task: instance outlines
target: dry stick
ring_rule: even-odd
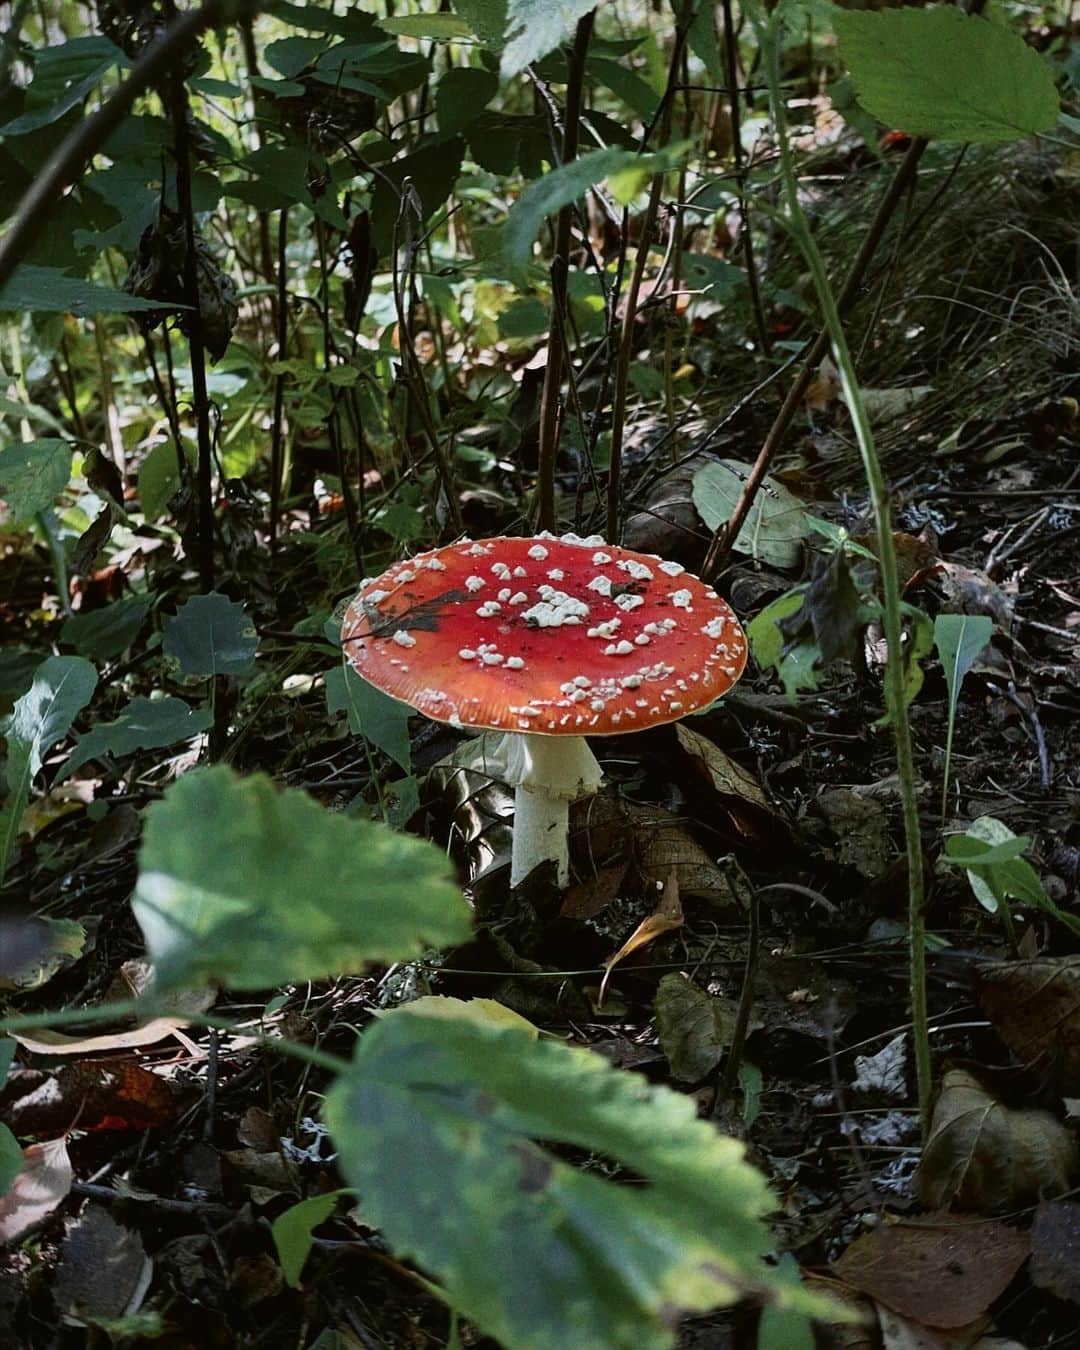
[[[276,547],[280,512],[284,461],[283,422],[285,374],[283,369],[275,376],[272,431],[269,538],[271,550]],[[288,207],[281,207],[279,214],[277,248],[277,335],[277,361],[285,362],[288,336],[286,253],[288,220]]]
[[[763,443],[730,519],[716,529],[700,573],[706,579],[713,575],[726,560],[776,454],[829,346],[829,332],[824,327],[807,347],[802,368],[786,397]],[[902,197],[914,180],[918,164],[928,144],[926,139],[918,138],[913,141],[879,205],[837,299],[838,312],[842,315],[847,311],[859,292],[871,260]]]
[[[617,356],[613,397],[607,507],[606,537],[610,543],[618,543],[620,528],[622,450],[625,424],[629,366],[632,358],[634,330],[640,292],[649,253],[665,176],[659,171],[653,178],[646,210],[642,219],[640,238],[626,298]],[[682,57],[694,8],[692,0],[686,0],[679,18],[666,86],[658,115],[661,146],[669,141],[675,91],[678,84]]]
[[[181,56],[204,30],[233,15],[254,13],[257,7],[249,0],[207,0],[200,9],[183,14],[147,46],[115,93],[66,137],[21,200],[0,243],[0,289],[8,282],[16,266],[38,236],[44,222],[63,198],[64,191],[74,183],[96,151],[125,118],[138,96],[173,69]]]
[[[171,78],[170,100],[174,129],[174,146],[178,208],[183,221],[185,236],[184,283],[185,301],[191,309],[186,318],[197,439],[198,565],[201,589],[204,593],[214,590],[214,534],[212,477],[213,465],[210,435],[210,408],[207,384],[191,183],[191,162],[187,120],[188,100],[182,72],[178,71]]]
[[[561,381],[566,354],[567,289],[573,204],[568,202],[558,212],[550,274],[552,298],[548,345],[548,358],[540,404],[538,484],[538,519],[541,530],[556,530],[555,482],[558,441]],[[573,162],[577,153],[586,54],[593,27],[595,11],[590,11],[577,24],[574,46],[569,63],[561,161],[563,166]]]
[[[726,80],[729,88],[729,102],[733,160],[741,218],[741,240],[753,315],[761,351],[767,358],[771,356],[772,345],[766,324],[754,251],[747,193],[744,151],[741,142],[741,115],[738,79],[736,41],[731,0],[722,0],[721,6],[724,34],[724,53]]]

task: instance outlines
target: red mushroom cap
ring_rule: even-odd
[[[377,579],[366,581],[344,616],[342,646],[356,670],[374,686],[437,720],[471,727],[543,734],[595,735],[616,734],[674,721],[713,702],[738,680],[746,661],[746,637],[732,610],[712,589],[674,563],[588,538],[542,536],[457,543],[395,564]]]

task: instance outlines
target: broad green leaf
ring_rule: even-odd
[[[351,665],[343,664],[326,672],[325,687],[328,713],[347,712],[350,732],[361,736],[383,751],[408,773],[411,768],[411,750],[408,723],[411,712],[409,706],[385,694],[358,675]]]
[[[921,9],[890,9],[873,12],[833,9],[833,19],[842,56],[853,77],[861,104],[882,123],[909,133],[946,141],[979,142],[1010,141],[1050,129],[1059,118],[1059,102],[1049,64],[1013,30],[946,5]]]
[[[312,1196],[292,1206],[277,1217],[272,1223],[271,1232],[278,1258],[286,1283],[295,1288],[299,1287],[301,1274],[312,1245],[312,1231],[326,1220],[334,1210],[340,1197],[352,1193],[346,1187]]]
[[[112,660],[128,649],[141,629],[149,612],[149,604],[139,596],[128,595],[100,609],[71,615],[65,621],[61,629],[61,642],[74,647],[79,654],[101,661]]]
[[[317,979],[361,970],[367,962],[405,960],[418,956],[426,948],[465,940],[470,931],[469,909],[449,877],[444,853],[428,842],[395,833],[386,826],[327,811],[301,790],[277,790],[265,774],[243,779],[225,767],[185,774],[147,814],[133,906],[161,986],[168,988],[217,981],[238,989],[263,989],[289,981]]]
[[[83,100],[113,66],[127,67],[130,63],[122,50],[104,36],[82,36],[54,46],[45,46],[35,55],[34,78],[27,92],[25,113],[0,127],[0,135],[7,137],[21,136],[56,122]]]
[[[0,312],[41,312],[70,313],[81,318],[103,313],[120,313],[144,311],[161,308],[159,304],[112,288],[97,285],[81,278],[68,275],[63,268],[21,264],[14,269],[10,279],[0,289]],[[170,308],[182,309],[187,307],[171,303]]]
[[[17,700],[12,714],[0,725],[7,742],[7,796],[0,808],[0,880],[5,873],[14,845],[22,815],[28,800],[32,782],[49,750],[67,735],[75,717],[90,700],[97,683],[97,674],[92,665],[82,657],[54,656],[46,659],[36,670],[31,688]]]
[[[923,661],[930,653],[934,645],[934,628],[929,616],[916,606],[902,604],[902,612],[910,621],[910,628],[903,652],[905,677],[904,684],[904,706],[908,707],[921,690],[925,681]],[[875,725],[882,727],[889,725],[892,717],[887,712]],[[846,547],[858,550],[859,546],[848,543]]]
[[[572,36],[577,22],[596,7],[597,0],[510,0],[507,7],[506,44],[502,53],[501,74],[504,79],[512,77],[553,50]]]
[[[443,1284],[450,1302],[500,1343],[515,1350],[657,1350],[674,1345],[673,1321],[679,1312],[702,1311],[778,1285],[761,1258],[771,1244],[762,1216],[773,1206],[764,1178],[745,1161],[743,1145],[698,1119],[691,1099],[613,1068],[594,1052],[530,1036],[527,1030],[409,1010],[389,1012],[361,1035],[353,1063],[331,1088],[324,1111],[347,1179],[360,1193],[366,1219],[380,1228],[399,1255],[415,1261]],[[571,1165],[551,1150],[559,1144],[586,1151],[629,1168],[638,1183],[625,1186]]]
[[[1003,822],[991,816],[982,816],[972,822],[965,834],[949,836],[945,845],[946,861],[965,868],[973,892],[980,904],[994,914],[1010,897],[1043,909],[1062,919],[1075,931],[1080,927],[1080,920],[1060,913],[1050,900],[1036,871],[1022,855],[1032,841],[1029,836],[1018,836]]]
[[[793,703],[799,690],[818,688],[818,678],[815,668],[820,658],[820,650],[812,640],[803,640],[786,646],[780,623],[797,613],[803,606],[806,589],[803,585],[779,597],[758,614],[746,627],[747,636],[756,662],[762,669],[775,668],[789,698]]]
[[[504,230],[504,246],[508,262],[519,267],[529,260],[535,240],[545,219],[582,195],[591,187],[612,173],[633,163],[638,157],[634,152],[618,149],[604,149],[584,154],[570,164],[561,166],[528,185],[510,211]]]
[[[392,35],[418,39],[430,39],[440,41],[448,41],[471,36],[472,29],[465,19],[453,14],[440,12],[381,19],[377,21],[379,28]]]
[[[6,1194],[22,1168],[23,1158],[21,1149],[13,1133],[6,1124],[0,1123],[0,1195]]]
[[[766,475],[734,545],[735,549],[779,567],[796,567],[802,559],[802,542],[809,530],[804,503],[778,481]],[[709,530],[715,530],[729,519],[741,495],[749,467],[737,460],[725,460],[707,462],[694,474],[692,494],[695,506]]]
[[[462,130],[477,118],[498,91],[498,78],[493,72],[478,68],[453,67],[443,75],[436,88],[435,103],[440,131],[449,135]]]
[[[421,233],[424,225],[436,210],[444,208],[456,182],[464,153],[464,144],[459,136],[434,144],[429,144],[381,169],[376,178],[371,205],[373,243],[382,256],[392,249],[396,232],[398,247],[403,247],[410,236],[414,239]],[[406,178],[411,179],[411,193],[402,206]]]
[[[169,441],[158,443],[147,455],[140,466],[137,479],[138,495],[144,518],[148,521],[156,521],[165,514],[169,502],[181,485],[180,469],[175,445]]]
[[[259,639],[243,605],[217,592],[194,596],[180,606],[175,616],[165,618],[163,648],[166,655],[177,662],[181,673],[186,676],[246,675],[252,671]]]
[[[507,24],[507,0],[454,0],[453,9],[467,21],[472,32],[485,45],[496,50],[501,49]]]
[[[0,646],[0,698],[15,699],[31,687],[35,672],[45,658],[46,653],[15,644]]]
[[[124,755],[143,749],[165,748],[187,740],[209,729],[214,718],[208,708],[193,709],[181,699],[173,697],[154,700],[139,696],[133,699],[114,721],[98,723],[78,738],[73,752],[57,778],[67,778],[88,761],[98,759],[105,755]]]
[[[960,690],[963,681],[978,655],[990,640],[994,627],[993,620],[986,616],[974,616],[959,614],[939,614],[934,621],[934,639],[942,664],[947,687],[948,702],[947,734],[942,793],[942,814],[946,811],[956,714]]]
[[[52,506],[71,478],[72,450],[68,442],[58,439],[45,438],[30,442],[13,442],[0,451],[0,496],[7,504],[15,522],[25,522]]]
[[[782,1306],[773,1305],[764,1307],[759,1321],[756,1350],[815,1350],[816,1341],[812,1324],[803,1311]],[[796,1288],[800,1285],[801,1277],[798,1263],[790,1252],[784,1252],[776,1266],[776,1278]]]

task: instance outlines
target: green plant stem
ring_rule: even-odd
[[[932,1086],[927,1007],[922,840],[915,787],[913,751],[905,698],[905,676],[902,646],[901,602],[888,487],[881,467],[836,300],[823,259],[798,200],[798,184],[787,133],[785,109],[777,67],[779,25],[774,20],[766,26],[754,19],[764,59],[779,150],[781,179],[787,208],[784,222],[802,252],[810,270],[857,439],[875,521],[876,550],[881,571],[884,630],[887,646],[885,681],[886,704],[893,730],[908,870],[909,927],[909,983],[919,1112],[925,1139],[929,1124]]]
[[[28,1032],[61,1026],[75,1026],[132,1016],[147,1020],[162,1017],[175,1017],[178,1023],[239,1034],[256,1041],[263,1047],[333,1073],[341,1073],[347,1066],[347,1061],[311,1046],[274,1037],[212,1014],[193,1012],[170,1005],[167,1000],[133,998],[102,1003],[92,1007],[13,1015],[0,1020],[0,1034]]]

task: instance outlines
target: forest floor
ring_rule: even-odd
[[[971,196],[938,204],[940,230],[918,260],[890,259],[911,304],[883,312],[883,338],[865,356],[868,388],[929,386],[913,403],[878,414],[909,603],[927,611],[989,616],[995,632],[961,685],[950,783],[942,801],[949,692],[933,656],[911,712],[928,867],[931,1041],[935,1081],[992,1122],[998,1170],[984,1158],[962,1183],[986,1196],[978,1222],[928,1222],[933,1194],[957,1188],[955,1156],[923,1154],[914,1088],[906,957],[906,881],[891,734],[881,726],[881,637],[870,624],[854,661],[835,663],[794,700],[753,661],[732,697],[689,725],[596,742],[606,787],[573,815],[573,886],[563,895],[542,880],[510,900],[507,875],[511,794],[475,772],[441,763],[461,741],[452,729],[413,719],[413,765],[423,796],[410,828],[448,845],[478,916],[475,940],[441,957],[246,1001],[221,995],[214,1010],[244,1025],[348,1054],[356,1025],[420,992],[497,999],[547,1030],[696,1098],[701,1112],[743,1138],[777,1194],[776,1236],[805,1272],[877,1307],[878,1327],[836,1331],[836,1344],[926,1347],[1016,1343],[1028,1349],[1079,1344],[1080,1204],[1039,1201],[1060,1171],[1074,1184],[1075,1160],[1056,1136],[1019,1147],[1012,1111],[1042,1112],[1070,1138],[1080,1111],[1078,1062],[1021,1053],[1004,1003],[1080,1037],[1080,939],[1044,909],[1014,903],[1014,943],[959,869],[939,859],[943,837],[991,816],[1022,836],[1050,901],[1076,917],[1080,869],[1080,435],[1076,406],[1080,303],[1053,263],[1070,193],[1044,165],[1027,164],[996,226],[970,222]],[[266,1053],[250,1035],[171,1026],[144,1040],[115,1027],[44,1045],[27,1040],[0,1103],[19,1137],[69,1134],[73,1200],[95,1199],[94,1220],[65,1229],[62,1208],[0,1268],[0,1343],[37,1348],[88,1344],[86,1330],[56,1320],[71,1293],[113,1309],[116,1287],[151,1289],[141,1308],[164,1325],[129,1320],[127,1344],[169,1348],[444,1346],[447,1311],[347,1206],[320,1226],[302,1290],[285,1285],[269,1222],[298,1199],[341,1184],[319,1116],[320,1074]],[[141,942],[129,909],[141,809],[184,765],[143,759],[114,782],[106,813],[87,811],[85,795],[48,796],[12,881],[39,912],[88,924],[96,939],[78,960],[17,1001],[19,1012],[86,1002],[138,986]],[[226,757],[240,769],[262,769],[336,807],[373,798],[373,762],[326,708],[317,676],[288,635],[329,599],[289,536],[274,556],[253,537],[230,587],[251,601],[277,678],[240,706]],[[752,383],[737,360],[721,399],[710,392],[662,451],[673,458],[642,485],[626,543],[700,566],[709,537],[690,499],[690,475],[709,455],[751,461],[779,403],[778,383],[723,422]],[[825,371],[779,462],[779,479],[825,519],[867,536],[866,496],[846,415]],[[0,611],[26,635],[52,584],[45,552],[29,549],[0,558]],[[800,577],[739,554],[717,584],[746,622]],[[680,1343],[703,1348],[751,1343],[752,1312],[689,1321]],[[750,956],[753,999],[737,1085],[723,1079]],[[512,529],[514,514],[493,493],[477,533]],[[635,429],[642,463],[666,426],[645,415]],[[720,349],[697,358],[716,378],[728,358]],[[1030,1004],[1052,972],[1054,1005]],[[928,300],[956,281],[949,305]]]

